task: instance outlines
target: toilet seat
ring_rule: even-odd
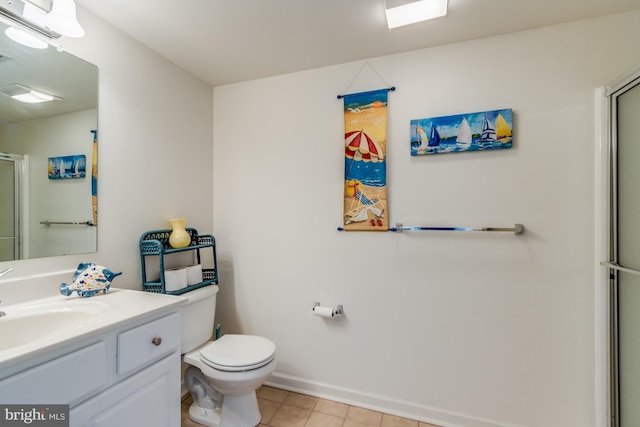
[[[259,368],[267,364],[273,360],[275,356],[275,344],[266,338],[258,336],[226,334],[217,340],[207,345],[199,351],[200,360],[207,365],[218,370],[229,372],[247,371]]]

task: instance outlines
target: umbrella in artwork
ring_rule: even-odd
[[[384,160],[384,154],[379,144],[362,130],[357,131],[352,131],[345,134],[345,156],[349,159],[360,160],[367,162],[379,162]]]
[[[348,160],[347,164],[345,194],[351,201],[345,205],[345,225],[353,223],[360,223],[368,220],[370,211],[375,217],[370,222],[372,227],[383,227],[384,210],[383,201],[379,199],[370,199],[364,192],[363,183],[359,180],[351,177],[352,168],[357,170],[354,176],[361,176],[369,182],[379,181],[381,172],[385,170],[384,165],[384,153],[380,145],[371,137],[362,130],[345,132],[345,155]]]

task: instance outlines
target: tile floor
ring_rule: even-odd
[[[270,387],[264,386],[258,389],[257,395],[262,417],[261,424],[257,427],[439,427],[435,425],[390,415],[345,404]],[[192,401],[191,396],[187,394],[182,403],[182,420],[181,427],[202,427],[188,419],[188,408]]]

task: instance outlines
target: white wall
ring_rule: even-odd
[[[363,64],[359,62],[214,88],[214,230],[219,246],[221,286],[217,317],[224,332],[256,333],[270,338],[277,344],[279,364],[271,383],[447,425],[472,426],[590,427],[595,425],[593,259],[594,183],[594,91],[639,63],[640,11],[369,60],[378,73],[398,90],[389,95],[387,169],[390,221],[413,225],[506,226],[524,223],[526,235],[419,232],[391,233],[341,233],[343,177],[343,137],[342,102],[337,99]],[[514,148],[509,150],[414,157],[409,156],[409,120],[512,107],[514,114]],[[325,305],[344,304],[345,315],[333,321],[314,317],[310,309],[316,300]],[[383,85],[373,73],[364,73],[348,91],[377,89]]]
[[[98,189],[99,203],[98,252],[93,254],[46,258],[17,262],[0,263],[0,270],[10,266],[14,266],[13,277],[76,267],[79,262],[90,261],[100,263],[124,274],[114,282],[114,286],[133,289],[141,289],[139,239],[141,234],[149,230],[170,228],[167,219],[178,216],[188,218],[188,225],[210,234],[212,225],[212,89],[208,86],[79,6],[78,14],[87,34],[83,39],[63,39],[62,44],[70,52],[97,65],[99,69],[99,176]]]

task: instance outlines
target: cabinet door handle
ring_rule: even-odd
[[[162,342],[162,338],[160,337],[154,337],[151,342],[156,346],[159,346]]]

